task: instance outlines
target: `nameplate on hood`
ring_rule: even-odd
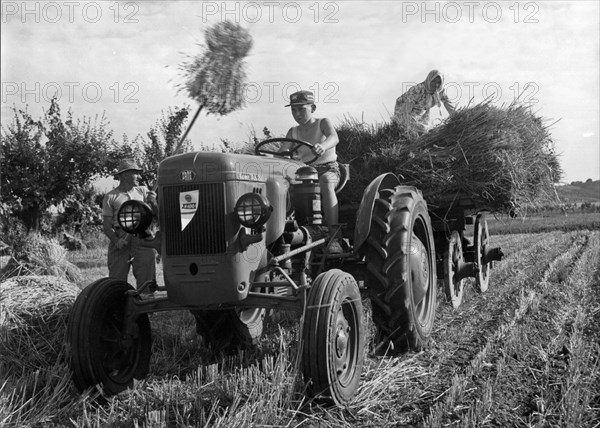
[[[198,208],[199,198],[199,190],[194,190],[192,191],[180,192],[179,197],[180,206],[181,224],[181,230],[183,231],[192,220]]]
[[[180,171],[180,176],[179,176],[181,181],[188,182],[193,181],[193,178],[194,180],[196,174],[194,171],[190,170],[182,170],[184,171]]]

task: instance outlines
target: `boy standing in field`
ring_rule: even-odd
[[[288,130],[286,137],[308,142],[315,146],[312,150],[305,146],[301,146],[297,151],[300,158],[303,162],[313,159],[315,155],[319,157],[310,165],[316,169],[318,173],[322,199],[322,207],[330,236],[339,235],[338,212],[338,202],[335,189],[340,179],[340,170],[337,161],[336,146],[339,141],[338,135],[331,122],[328,118],[316,119],[313,115],[316,109],[314,95],[311,91],[301,90],[290,95],[290,103],[285,107],[291,107],[291,113],[298,126],[293,127]],[[339,253],[343,251],[338,240],[334,238],[326,250],[331,253]],[[291,148],[291,143],[284,143],[280,150],[283,151]]]

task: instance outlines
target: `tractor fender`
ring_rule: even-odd
[[[385,188],[392,189],[401,184],[399,179],[394,173],[384,173],[376,178],[368,185],[363,194],[357,213],[356,225],[354,235],[354,251],[356,254],[367,239],[370,231],[372,216],[375,200],[378,198],[380,189]]]

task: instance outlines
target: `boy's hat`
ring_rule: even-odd
[[[285,107],[296,105],[314,104],[314,96],[313,92],[305,90],[301,90],[290,95],[290,104],[286,105]]]
[[[117,171],[114,175],[116,176],[126,171],[131,170],[137,171],[141,173],[142,171],[141,169],[134,160],[128,159],[120,162],[117,167]]]

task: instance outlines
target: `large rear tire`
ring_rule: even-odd
[[[421,349],[428,341],[432,332],[436,306],[436,274],[435,253],[432,229],[426,203],[420,191],[411,186],[398,186],[394,189],[381,189],[375,202],[369,235],[363,251],[366,257],[368,273],[365,280],[372,302],[373,320],[378,330],[376,351],[388,352],[387,345],[391,345],[391,351],[404,351],[408,349]]]
[[[218,311],[206,311],[200,310],[192,312],[196,320],[197,331],[211,348],[217,352],[228,351],[240,348],[247,348],[257,345],[262,335],[266,310],[262,308],[255,308],[242,310],[234,309],[230,309]]]
[[[86,287],[78,296],[71,310],[68,325],[68,338],[71,354],[70,362],[74,384],[81,393],[92,386],[107,396],[114,395],[133,385],[133,379],[143,379],[148,371],[151,352],[151,332],[149,320],[145,313],[136,318],[132,336],[125,335],[124,322],[127,299],[132,298],[127,296],[126,291],[135,289],[124,281],[108,278],[103,278]]]
[[[319,275],[313,283],[308,295],[303,330],[302,363],[304,378],[308,386],[308,393],[318,401],[327,404],[343,405],[349,402],[358,387],[364,358],[364,350],[363,313],[360,293],[355,279],[349,274],[337,269],[332,269]]]

